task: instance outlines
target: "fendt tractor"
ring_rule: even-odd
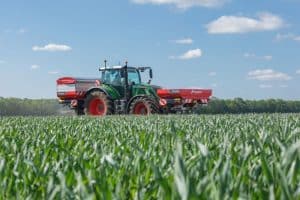
[[[62,77],[57,80],[57,94],[60,103],[64,104],[75,110],[77,115],[88,115],[101,116],[115,114],[131,114],[142,115],[167,113],[183,113],[191,111],[197,106],[207,104],[212,94],[212,90],[206,89],[165,89],[151,84],[151,82],[153,75],[151,67],[129,67],[127,61],[124,66],[118,66],[108,67],[105,60],[105,66],[100,68],[99,69],[101,75],[100,78],[92,79],[68,77]],[[147,72],[148,70],[150,79],[147,83],[143,83],[141,79],[141,73]]]

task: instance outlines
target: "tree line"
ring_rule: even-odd
[[[245,100],[241,98],[229,99],[228,100],[213,98],[207,106],[201,106],[197,108],[196,112],[202,114],[232,114],[255,113],[300,113],[300,101],[286,100],[278,99],[256,100]]]
[[[207,106],[200,106],[196,108],[195,113],[202,114],[232,114],[255,113],[300,113],[300,101],[283,100],[279,99],[257,100],[245,100],[241,98],[229,99],[221,99],[213,98]],[[0,116],[46,116],[69,115],[74,113],[67,108],[63,108],[56,99],[41,99],[35,100],[31,99],[9,98],[4,98],[0,97]]]
[[[0,97],[0,116],[44,116],[59,115],[60,107],[56,99],[40,99],[36,100],[30,99],[8,98],[4,98]]]

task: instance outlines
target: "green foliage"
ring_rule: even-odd
[[[252,115],[247,115],[155,116],[145,117],[119,116],[100,118],[78,117],[48,117],[44,118],[24,117],[16,117],[0,118],[0,199],[269,199],[300,199],[300,115],[296,114]]]
[[[244,100],[240,98],[230,99],[228,100],[218,99],[214,98],[216,99],[212,99],[206,107],[200,106],[196,111],[197,113],[208,114],[231,114],[254,113],[300,113],[300,101],[292,101],[276,99],[260,100]]]
[[[269,99],[270,100],[244,100],[240,98],[236,98],[232,100],[225,100],[215,98],[209,102],[208,106],[200,106],[194,110],[195,113],[202,114],[226,114],[259,113],[300,113],[300,101],[289,101]],[[75,113],[67,107],[63,107],[59,105],[57,100],[53,99],[39,99],[35,100],[29,99],[7,98],[0,98],[0,116],[42,116],[65,115],[71,115]]]
[[[35,100],[29,99],[7,98],[1,98],[0,96],[0,116],[41,116],[58,115],[59,113],[60,106],[57,101],[58,100],[50,99],[41,99]]]

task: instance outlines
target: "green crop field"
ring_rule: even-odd
[[[271,115],[238,115],[160,116],[141,117],[125,116],[115,116],[103,118],[75,117],[24,118],[20,117],[0,118],[0,199],[185,199],[300,199],[300,114],[273,114]]]

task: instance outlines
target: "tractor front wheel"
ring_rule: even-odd
[[[131,114],[138,115],[146,115],[159,113],[159,109],[157,104],[155,102],[148,98],[143,97],[139,97],[134,100],[133,101],[130,105],[129,113]]]
[[[84,108],[85,114],[95,116],[103,116],[112,114],[112,101],[109,99],[108,98],[106,94],[100,91],[94,91],[89,94],[86,99]]]

